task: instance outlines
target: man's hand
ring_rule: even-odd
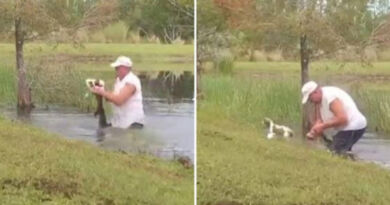
[[[103,96],[103,95],[105,92],[104,87],[102,86],[93,86],[95,87],[91,87],[90,90],[92,93]]]
[[[307,135],[305,136],[309,137],[307,138],[312,140],[315,139],[317,137],[322,135],[323,131],[325,128],[325,124],[321,122],[317,122],[311,129]]]
[[[325,124],[323,123],[316,123],[312,128],[310,132],[314,133],[316,136],[320,135],[322,134],[324,129],[325,129]]]

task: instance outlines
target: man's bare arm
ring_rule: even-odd
[[[330,121],[326,122],[323,123],[323,127],[324,129],[332,127],[338,127],[346,125],[348,123],[348,119],[342,103],[341,100],[340,100],[336,98],[330,105],[330,110],[333,112],[334,116]]]
[[[119,94],[114,94],[113,92],[109,92],[105,91],[100,94],[109,101],[113,103],[118,106],[122,105],[122,104],[134,94],[136,90],[135,86],[131,84],[127,84],[120,90]]]

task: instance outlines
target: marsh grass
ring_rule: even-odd
[[[214,63],[214,68],[218,71],[223,74],[232,74],[234,66],[234,56],[229,52],[225,51],[218,54],[213,63]]]
[[[389,128],[390,120],[390,87],[382,84],[376,84],[376,86],[361,86],[354,89],[353,88],[353,92],[362,108],[362,110],[366,115],[369,124],[368,126],[371,130],[388,134],[390,133],[390,126]]]
[[[300,103],[299,84],[294,79],[266,80],[259,80],[259,79],[229,76],[207,75],[202,78],[202,84],[207,100],[199,104],[203,106],[217,107],[222,110],[228,115],[240,121],[249,123],[260,127],[265,116],[278,121],[289,124],[295,124],[300,117]]]
[[[60,104],[77,108],[88,111],[94,104],[95,100],[92,94],[90,94],[85,84],[86,75],[77,70],[72,64],[59,64],[54,63],[52,64],[38,64],[29,68],[29,80],[31,85],[32,93],[35,97],[35,102],[39,104]]]
[[[9,104],[15,101],[16,99],[16,92],[15,94],[16,88],[15,79],[15,75],[10,68],[0,64],[0,104]]]

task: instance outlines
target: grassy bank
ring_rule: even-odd
[[[0,185],[0,204],[189,204],[193,203],[193,169],[186,169],[181,165],[175,162],[169,162],[146,156],[137,156],[105,151],[91,145],[77,141],[66,140],[27,125],[0,119]]]
[[[273,204],[277,205],[290,204],[303,204],[307,205],[328,204],[374,204],[388,204],[390,198],[387,192],[390,185],[390,172],[375,165],[354,162],[335,157],[324,151],[315,150],[302,145],[291,142],[272,140],[266,140],[262,130],[247,122],[241,122],[235,118],[228,116],[220,106],[213,105],[201,101],[198,108],[197,133],[197,164],[198,204],[216,204],[223,201],[227,204],[234,202],[242,204]]]
[[[300,122],[300,87],[297,73],[290,73],[277,72],[271,75],[264,72],[250,72],[238,69],[233,76],[226,76],[207,74],[202,77],[202,90],[204,94],[204,100],[198,101],[197,124],[197,148],[198,200],[199,204],[213,204],[235,202],[242,204],[336,204],[387,204],[390,199],[387,195],[387,189],[390,185],[390,172],[375,165],[359,162],[354,162],[336,157],[324,151],[318,150],[305,145],[299,141],[290,141],[266,140],[262,120],[266,116],[286,125],[299,128]],[[368,90],[378,88],[372,84],[368,84],[372,86],[362,86],[352,90],[355,98],[361,98],[360,103],[373,109],[377,102],[383,102],[381,93],[375,93]],[[375,114],[366,112],[370,119],[375,118]],[[379,116],[380,114],[381,108],[376,108]]]

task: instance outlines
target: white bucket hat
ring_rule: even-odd
[[[116,61],[110,64],[110,66],[115,68],[116,67],[121,66],[132,67],[133,64],[130,58],[125,56],[119,56],[116,60]]]
[[[317,83],[313,81],[310,81],[306,83],[302,86],[302,90],[301,90],[303,98],[302,99],[302,104],[305,104],[308,100],[310,94],[314,91],[315,91],[318,86],[318,84]]]

